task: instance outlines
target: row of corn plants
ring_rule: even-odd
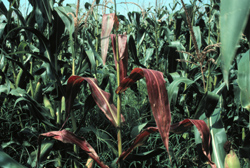
[[[138,4],[126,2],[114,2],[94,0],[92,3],[84,2],[84,6],[77,0],[77,4],[69,4],[63,6],[63,0],[56,2],[52,0],[28,1],[32,9],[23,16],[20,10],[20,0],[11,0],[8,7],[0,0],[0,14],[2,18],[0,25],[0,79],[1,131],[0,166],[5,168],[28,167],[154,167],[245,167],[250,166],[249,133],[250,122],[249,107],[250,82],[249,53],[250,41],[249,18],[250,1],[246,0],[239,2],[232,0],[212,0],[207,4],[201,0],[191,0],[187,5],[181,0],[160,7],[143,9]],[[126,16],[119,14],[117,5],[138,5],[141,11],[128,12]]]

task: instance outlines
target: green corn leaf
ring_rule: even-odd
[[[49,153],[51,150],[54,144],[54,140],[44,140],[41,145],[40,158],[39,157],[40,162],[42,162],[46,160],[48,155],[49,155]],[[39,150],[36,150],[32,152],[27,162],[31,167],[35,167],[37,160],[37,151]]]
[[[200,27],[198,26],[193,26],[193,29],[197,44],[199,49],[200,49],[202,44],[201,35]]]
[[[224,168],[224,161],[226,153],[225,152],[223,148],[224,144],[227,140],[227,136],[221,119],[220,114],[220,108],[216,108],[213,113],[209,119],[210,130],[212,147],[213,150],[212,155],[212,160],[216,165],[219,168]],[[196,128],[195,131],[195,140],[196,144],[197,144],[201,143],[201,139],[200,139],[198,130]],[[199,118],[202,120],[207,121],[207,119],[205,113]]]
[[[228,87],[229,83],[228,82],[229,71],[231,64],[235,55],[236,50],[236,46],[238,43],[242,33],[245,27],[249,15],[250,1],[248,0],[242,0],[238,1],[232,0],[221,0],[220,11],[221,9],[220,20],[221,43],[221,53],[222,55],[221,60],[221,64],[224,80]]]
[[[240,61],[239,63],[238,70],[238,77],[237,81],[240,89],[240,95],[241,105],[248,110],[250,110],[250,57],[249,59],[250,55],[249,49],[247,52],[243,54],[243,56]]]
[[[171,83],[168,88],[168,91],[169,95],[168,93],[169,98],[169,102],[173,101],[174,103],[175,105],[176,103],[177,97],[179,88],[179,84],[184,83],[188,85],[186,86],[188,86],[194,83],[195,82],[189,79],[184,77],[179,77],[181,78],[178,78]]]
[[[0,162],[1,168],[26,168],[26,167],[22,165],[15,160],[7,154],[1,149],[0,150]]]

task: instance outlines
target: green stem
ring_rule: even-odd
[[[117,126],[117,133],[118,149],[118,158],[122,153],[122,145],[121,128],[121,94],[119,93],[117,97],[117,123],[118,121]],[[120,84],[120,69],[119,60],[120,62],[119,55],[119,50],[118,37],[118,33],[116,28],[115,32],[116,36],[116,50],[117,66],[117,86],[121,85]],[[114,0],[115,10],[115,14],[117,13],[116,2],[116,0]],[[120,164],[118,164],[118,167],[120,167]]]
[[[34,89],[32,84],[32,80],[30,79],[29,81],[30,85],[31,97],[34,97]],[[30,65],[30,74],[33,74],[33,61],[31,58]]]
[[[21,117],[20,114],[21,116],[21,112],[18,110],[17,112],[20,124],[21,128],[23,129],[24,128]]]
[[[73,113],[74,112],[69,113],[71,114],[71,118],[73,127],[73,132],[75,132],[77,130],[76,119]],[[75,148],[73,148],[76,155],[78,155],[78,148],[75,144],[74,147]],[[75,162],[74,163],[74,167],[77,168],[80,166]]]
[[[75,45],[74,47],[74,42],[72,34],[68,35],[70,36],[70,44],[72,55],[72,75],[75,75],[75,47],[74,49]]]

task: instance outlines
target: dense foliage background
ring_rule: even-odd
[[[175,1],[173,6],[165,5],[155,9],[151,8],[130,12],[125,15],[118,15],[119,26],[118,35],[126,32],[128,49],[128,72],[137,67],[151,69],[163,72],[170,104],[172,119],[172,124],[188,118],[204,120],[210,128],[212,155],[212,161],[216,163],[217,167],[224,167],[225,152],[223,146],[227,140],[232,143],[232,147],[240,159],[241,166],[246,167],[250,165],[245,159],[250,157],[249,139],[250,115],[249,117],[250,99],[249,37],[250,39],[249,4],[247,0],[235,3],[228,1],[225,8],[225,1],[211,0],[209,4],[205,4],[200,0],[191,0],[186,6],[191,22],[196,42],[192,38],[184,8],[176,9],[177,4],[182,6],[180,1]],[[24,17],[19,10],[20,0],[9,0],[11,6],[7,7],[0,1],[0,79],[0,140],[1,144],[0,155],[0,167],[35,167],[37,159],[38,141],[39,134],[60,129],[66,117],[65,110],[65,97],[67,80],[72,74],[80,76],[96,78],[101,89],[111,94],[111,101],[116,102],[116,73],[111,44],[107,52],[107,60],[104,66],[101,54],[102,17],[104,13],[114,13],[114,7],[108,8],[106,0],[102,3],[97,0],[91,4],[87,2],[78,10],[77,4],[62,5],[63,0],[58,1],[50,0],[29,1],[33,9]],[[169,144],[172,163],[158,133],[151,134],[141,147],[135,149],[124,161],[124,167],[207,167],[206,161],[201,150],[201,141],[198,130],[194,128],[180,135],[171,133]],[[115,167],[114,163],[117,158],[117,149],[116,130],[99,108],[95,104],[88,86],[85,82],[79,90],[73,105],[71,119],[66,123],[65,128],[86,139],[96,151],[103,162],[111,167]],[[140,80],[122,95],[121,111],[126,121],[122,126],[122,146],[126,150],[140,131],[147,127],[156,125],[149,102],[145,80]],[[72,144],[67,144],[48,138],[42,141],[40,160],[40,167],[84,167],[89,156],[84,151],[73,148]],[[230,15],[226,10],[231,10],[230,3],[235,7],[237,12]],[[226,13],[230,21],[227,26],[221,15]],[[197,56],[197,47],[201,55]],[[236,44],[227,44],[228,41]]]

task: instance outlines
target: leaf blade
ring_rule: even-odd
[[[64,143],[69,143],[74,144],[78,146],[88,154],[92,159],[96,161],[97,164],[103,168],[107,168],[108,166],[102,163],[99,157],[93,147],[83,138],[81,138],[77,136],[73,133],[69,131],[65,130],[61,130],[63,131],[53,131],[41,134],[40,134],[39,138],[41,143],[41,137],[51,137]]]
[[[124,91],[135,82],[143,77],[147,78],[146,79],[147,88],[149,100],[153,114],[155,120],[161,136],[163,142],[168,152],[169,152],[169,147],[168,143],[169,139],[169,135],[171,120],[170,106],[169,104],[167,91],[165,85],[165,81],[161,72],[149,69],[140,68],[136,68],[134,69],[133,69],[130,75],[122,80],[120,86],[117,88],[116,93],[120,93],[120,92]]]
[[[246,24],[248,17],[249,12],[250,2],[249,0],[233,1],[235,0],[221,0],[221,5],[220,10],[221,8],[220,20],[221,44],[221,55],[222,53],[221,61],[223,64],[221,65],[223,74],[224,80],[228,87],[228,80],[229,70],[235,54],[236,50],[236,46],[239,41],[242,32]]]

